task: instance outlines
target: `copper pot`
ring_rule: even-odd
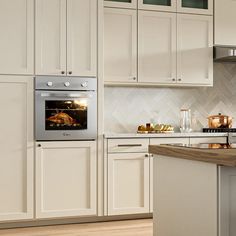
[[[233,119],[232,117],[226,115],[222,115],[220,112],[218,115],[213,115],[208,117],[208,122],[209,128],[230,128],[232,127],[232,123]]]

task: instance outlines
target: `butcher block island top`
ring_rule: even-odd
[[[236,167],[236,144],[210,144],[188,145],[174,144],[170,144],[168,145],[150,145],[149,148],[149,153],[156,155],[173,157],[178,158],[192,160],[205,162],[212,163],[224,166],[235,167]]]

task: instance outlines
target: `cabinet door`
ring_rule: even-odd
[[[1,0],[0,5],[0,30],[1,34],[0,41],[0,74],[34,74],[34,47],[33,43],[34,39],[34,0]]]
[[[132,83],[137,82],[137,13],[135,10],[119,9],[105,8],[104,17],[104,66],[105,82],[123,82]]]
[[[68,75],[81,76],[96,76],[97,72],[97,9],[97,0],[67,0],[67,61],[67,65]]]
[[[131,8],[136,9],[137,7],[137,0],[104,0],[104,6],[110,7],[125,8]]]
[[[182,14],[178,14],[177,19],[177,66],[178,82],[187,84],[204,85],[213,85],[213,17],[209,16],[194,15]]]
[[[3,109],[0,118],[0,146],[1,150],[0,159],[0,221],[15,220],[33,219],[33,167],[34,150],[33,127],[33,77],[11,76],[0,76],[0,93],[2,97],[0,101],[0,105]]]
[[[97,197],[96,188],[96,142],[90,142],[82,141],[80,142],[45,142],[37,144],[36,155],[36,217],[39,218],[61,217],[72,216],[81,216],[96,215],[96,195]]]
[[[236,16],[235,12],[236,6],[236,1],[228,0],[223,0],[225,1],[219,0],[215,0],[215,10],[214,19],[215,29],[214,27],[215,33],[215,41],[214,43],[218,45],[235,45],[236,43],[236,26],[235,28]]]
[[[139,26],[139,56],[138,61],[139,79],[138,77],[139,82],[150,83],[176,83],[176,13],[147,12],[149,11],[139,11],[139,18],[138,22]]]
[[[177,3],[177,12],[187,13],[200,14],[209,15],[213,15],[213,0],[178,0]]]
[[[189,144],[189,138],[151,138],[150,141],[150,145],[170,144],[176,143],[185,144]],[[151,154],[150,159],[150,212],[153,212],[153,157]]]
[[[36,75],[65,75],[66,71],[66,0],[36,0]]]
[[[108,157],[108,215],[136,214],[137,213],[149,213],[149,158],[148,154],[140,153],[125,153],[123,154],[109,154]]]
[[[138,0],[138,9],[150,10],[167,11],[176,12],[176,1],[178,0]]]

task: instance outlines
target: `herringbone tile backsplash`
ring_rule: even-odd
[[[215,114],[221,113],[235,117],[234,122],[234,127],[236,127],[236,64],[230,64],[214,63],[214,88],[141,88],[119,87],[105,87],[105,132],[116,132],[120,133],[129,132],[135,132],[138,125],[150,122],[171,124],[175,126],[175,130],[179,131],[180,108],[191,108],[193,119],[193,127],[194,131],[200,131],[203,127],[207,127],[207,116]]]

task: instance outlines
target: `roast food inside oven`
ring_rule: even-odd
[[[76,130],[87,129],[87,104],[82,101],[75,101],[71,100],[73,101],[47,101],[46,104],[45,118],[46,124],[46,130]]]

